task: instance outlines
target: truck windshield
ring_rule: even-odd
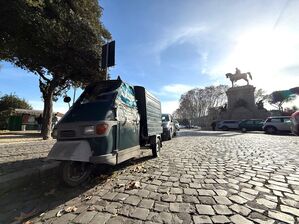
[[[169,116],[167,115],[162,115],[162,121],[165,122],[169,121]]]
[[[116,91],[112,91],[104,93],[99,93],[91,91],[87,91],[89,92],[83,92],[82,94],[68,113],[63,119],[61,122],[66,123],[80,121],[94,121],[105,120],[107,113],[112,110],[117,92]]]

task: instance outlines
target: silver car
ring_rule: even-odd
[[[263,126],[263,130],[268,134],[274,134],[278,132],[291,132],[291,123],[290,116],[276,116],[274,117],[270,117],[266,119]]]

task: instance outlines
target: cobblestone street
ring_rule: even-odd
[[[254,223],[299,223],[299,138],[294,136],[267,135],[260,133],[250,133],[194,131],[180,131],[179,136],[170,141],[164,142],[160,158],[153,159],[148,156],[116,167],[109,174],[99,175],[91,180],[89,185],[74,189],[68,188],[55,184],[55,178],[32,188],[17,192],[11,192],[0,200],[0,223],[20,222],[23,218],[30,220],[35,224],[40,223],[80,223],[84,224],[117,223],[220,223],[237,223],[241,224]]]

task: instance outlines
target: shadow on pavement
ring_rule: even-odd
[[[37,168],[38,168],[44,164],[44,158],[35,158],[31,159],[21,160],[8,162],[0,163],[0,179],[1,177],[1,176],[16,172],[21,171],[28,168],[32,169]]]
[[[12,190],[0,196],[0,223],[21,223],[31,218],[39,216],[40,214],[53,209],[64,204],[68,201],[79,196],[83,196],[80,200],[84,200],[84,194],[89,190],[97,186],[100,187],[110,179],[114,174],[131,166],[136,165],[152,158],[151,156],[143,156],[141,158],[130,160],[116,166],[104,166],[100,168],[102,172],[99,173],[99,169],[96,169],[94,173],[91,176],[89,181],[80,187],[72,188],[67,187],[62,184],[58,175],[53,175],[41,180],[36,180],[29,185],[22,188]],[[19,222],[14,221],[19,220]]]

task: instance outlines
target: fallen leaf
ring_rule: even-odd
[[[149,176],[148,179],[149,180],[151,181],[155,179],[154,178],[153,176]]]
[[[91,199],[93,197],[91,196],[85,196],[83,200],[86,201]]]
[[[124,188],[128,190],[141,188],[141,183],[138,181],[132,181],[125,187],[127,188]]]
[[[64,209],[62,209],[58,211],[56,215],[56,217],[61,217],[63,215],[64,211]]]
[[[120,188],[125,187],[125,184],[121,183],[117,183],[119,184],[116,184],[115,188]]]
[[[93,211],[97,210],[94,206],[90,206],[86,209],[89,211]]]
[[[68,213],[72,212],[76,212],[77,208],[76,206],[71,206],[64,209],[64,211]]]

